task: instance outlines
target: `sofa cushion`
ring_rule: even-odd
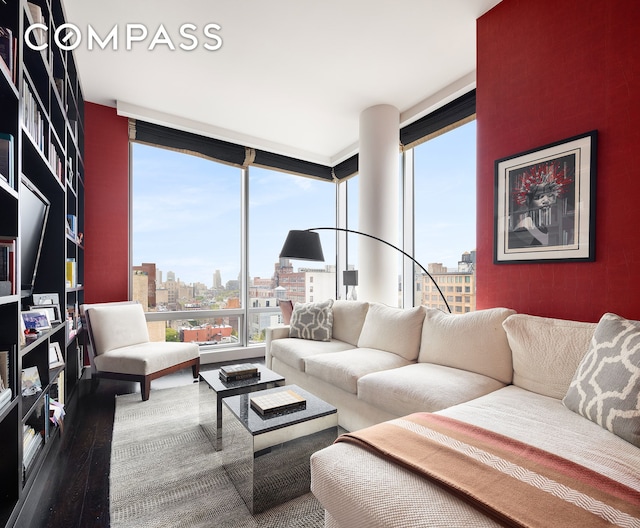
[[[303,372],[305,371],[305,358],[315,355],[338,352],[355,348],[354,346],[339,340],[333,339],[327,342],[322,342],[310,340],[304,340],[292,338],[284,338],[272,341],[270,349],[271,356],[277,358],[284,363]]]
[[[357,348],[347,351],[310,356],[305,359],[305,370],[307,374],[322,380],[334,386],[354,394],[357,392],[357,382],[360,377],[373,372],[391,369],[404,366],[411,362],[394,353],[370,348]]]
[[[123,373],[137,375],[147,375],[195,358],[199,357],[199,346],[194,343],[170,342],[146,342],[135,345],[113,349],[95,357],[95,364],[98,371]]]
[[[326,301],[318,303],[296,303],[291,316],[289,337],[321,341],[328,341],[332,338],[333,315],[332,308],[333,300],[330,299]]]
[[[436,309],[427,309],[422,331],[422,337],[418,361],[422,363],[433,363],[449,367],[461,369],[491,377],[505,384],[511,383],[513,373],[512,354],[502,322],[516,311],[504,308],[494,308],[457,315],[445,313]]]
[[[373,348],[394,353],[410,361],[415,361],[418,356],[423,322],[425,311],[421,306],[413,308],[403,309],[388,306],[378,303],[371,303],[367,312],[358,343],[358,347],[365,348]]]
[[[390,370],[368,374],[360,378],[357,383],[358,398],[374,406],[395,414],[399,416],[416,412],[434,412],[482,396],[505,386],[505,384],[487,376],[465,370],[429,363],[418,363]]]
[[[87,311],[93,339],[95,346],[95,354],[99,355],[116,348],[148,342],[149,338],[148,329],[142,305],[135,303],[119,303],[111,305],[104,304],[87,307]]]
[[[515,314],[508,317],[503,323],[513,355],[513,384],[536,393],[561,399],[565,396],[578,365],[587,351],[597,323],[589,323],[541,317],[522,314]]]
[[[583,416],[640,448],[640,322],[628,320],[611,313],[603,315],[595,330],[588,352],[579,365],[563,402],[567,408]]]
[[[352,344],[354,347],[357,346],[359,337],[362,329],[369,306],[369,302],[359,301],[355,301],[335,300],[332,307],[333,313],[333,338]]]

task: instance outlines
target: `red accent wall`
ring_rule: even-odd
[[[600,0],[504,0],[479,19],[477,25],[477,139],[478,143],[477,192],[477,307],[507,306],[521,312],[558,318],[597,321],[604,312],[611,311],[630,318],[640,319],[640,289],[637,284],[640,265],[640,239],[637,219],[640,213],[640,164],[637,159],[640,135],[640,2],[633,0],[604,1]],[[596,209],[596,261],[589,263],[493,264],[494,160],[593,130],[598,130]]]
[[[115,108],[89,103],[85,103],[85,221],[84,225],[85,255],[85,302],[90,303],[128,300],[129,274],[129,173],[128,120],[117,115]]]

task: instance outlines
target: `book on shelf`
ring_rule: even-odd
[[[2,26],[0,29],[0,57],[5,65],[9,73],[11,81],[15,84],[16,77],[17,47],[17,41],[10,28]]]
[[[278,412],[298,410],[306,408],[306,399],[290,389],[256,396],[250,398],[250,404],[252,408],[262,416],[267,416]]]
[[[10,355],[9,351],[5,350],[0,350],[0,387],[4,389],[5,388],[10,388],[11,384],[10,377],[9,378],[10,368],[9,359]]]
[[[11,402],[12,394],[12,390],[10,386],[9,373],[9,351],[0,351],[0,410]]]
[[[0,411],[6,406],[10,404],[11,402],[12,391],[8,388],[4,388],[6,389],[0,390]]]
[[[68,214],[66,216],[67,219],[66,230],[67,235],[75,241],[77,240],[77,219],[76,215]]]
[[[0,296],[16,295],[15,276],[15,240],[0,240]]]
[[[66,261],[66,286],[69,288],[73,288],[77,286],[77,269],[76,262],[74,258],[68,258]]]
[[[27,4],[34,24],[40,24],[47,25],[41,8],[39,5],[29,2]],[[44,29],[40,28],[36,28],[33,32],[33,34],[38,44],[41,45],[47,42],[47,37]]]
[[[42,437],[36,432],[34,428],[29,425],[25,425],[23,432],[23,464],[25,471],[29,468],[37,453],[41,444]]]
[[[258,378],[260,377],[260,373],[257,367],[252,364],[237,364],[233,365],[229,365],[221,367],[219,372],[219,376],[222,381],[225,382],[237,381],[247,379]]]
[[[0,133],[0,175],[4,181],[8,183],[11,188],[14,188],[14,159],[13,161],[14,153],[14,139],[13,135],[5,133]]]
[[[51,423],[60,428],[61,433],[63,429],[63,425],[65,414],[64,405],[61,403],[53,399],[50,399],[49,404],[49,419]]]

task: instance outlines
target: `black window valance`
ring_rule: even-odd
[[[476,110],[476,90],[474,89],[422,118],[404,127],[400,131],[400,142],[405,148],[409,148],[445,131],[451,127],[474,117]]]
[[[159,125],[138,120],[130,120],[130,139],[137,141],[207,158],[216,161],[240,167],[254,165],[295,174],[312,177],[328,181],[340,181],[357,173],[359,169],[359,158],[357,154],[333,166],[319,164],[265,151]],[[476,107],[476,91],[473,90],[418,120],[400,129],[400,143],[404,149],[410,148],[464,122],[474,118]]]

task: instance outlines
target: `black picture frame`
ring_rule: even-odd
[[[530,263],[580,261],[595,261],[595,199],[597,132],[595,130],[495,161],[494,246],[494,263]]]

